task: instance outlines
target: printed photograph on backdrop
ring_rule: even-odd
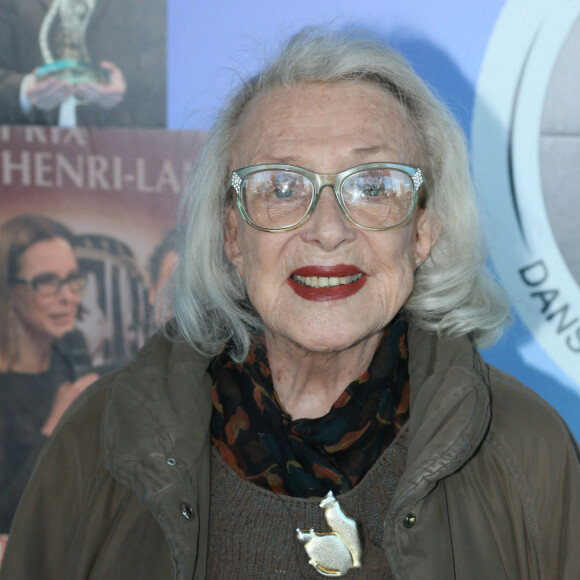
[[[0,534],[8,533],[14,511],[43,444],[75,397],[98,377],[127,363],[165,320],[155,312],[175,264],[176,208],[184,177],[202,141],[203,134],[166,131],[104,130],[4,126],[0,130]],[[164,311],[164,317],[171,313],[170,305]]]
[[[166,124],[166,5],[164,0],[0,0],[0,124],[30,124],[74,126],[121,127],[149,127],[164,128]]]

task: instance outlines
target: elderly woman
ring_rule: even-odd
[[[488,366],[475,349],[496,337],[508,313],[500,293],[486,272],[463,138],[453,119],[397,54],[376,41],[337,34],[306,31],[292,39],[278,58],[236,92],[216,123],[192,175],[185,200],[186,224],[176,274],[175,323],[148,343],[129,367],[97,383],[62,423],[46,450],[18,511],[5,559],[5,578],[201,579],[206,578],[317,578],[323,576],[412,579],[578,578],[576,550],[580,540],[580,464],[574,439],[554,410],[511,378]]]
[[[44,216],[22,215],[11,219],[0,228],[0,533],[7,533],[18,502],[43,445],[74,398],[97,377],[93,373],[78,377],[79,368],[88,366],[88,357],[81,334],[74,331],[84,280],[78,266],[72,246],[72,233],[63,225]]]

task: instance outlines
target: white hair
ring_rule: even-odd
[[[231,201],[229,187],[231,150],[244,112],[255,98],[273,88],[312,82],[334,83],[342,81],[372,83],[396,98],[407,111],[420,140],[427,193],[425,203],[429,218],[438,222],[442,230],[428,258],[416,272],[414,288],[403,309],[409,319],[421,327],[435,331],[442,336],[468,335],[480,346],[492,344],[499,336],[509,316],[507,301],[486,267],[486,257],[470,171],[464,134],[451,114],[399,54],[383,42],[365,35],[307,28],[292,37],[277,57],[258,74],[240,86],[219,115],[187,181],[181,207],[183,228],[174,288],[173,304],[178,334],[198,350],[209,355],[217,354],[230,342],[234,360],[245,360],[254,334],[261,331],[261,321],[249,303],[243,281],[224,253],[224,227],[226,211]]]

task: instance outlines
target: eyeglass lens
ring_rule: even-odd
[[[85,282],[85,277],[81,272],[76,272],[64,279],[59,278],[56,274],[50,273],[42,274],[34,278],[31,283],[33,289],[42,295],[46,296],[56,294],[66,283],[72,292],[79,292],[84,288]]]
[[[313,200],[314,194],[314,185],[308,178],[295,172],[280,170],[263,170],[250,174],[244,181],[241,188],[243,204],[248,215],[255,224],[267,228],[278,228],[292,226],[299,222],[307,213]]]
[[[360,226],[378,228],[392,227],[400,224],[407,218],[413,205],[414,187],[412,178],[406,173],[400,170],[391,168],[375,168],[362,170],[347,177],[342,183],[340,193],[345,207],[351,219]],[[264,169],[251,174],[245,178],[241,186],[242,200],[245,211],[254,224],[269,229],[290,227],[300,222],[308,212],[314,199],[315,186],[308,177],[292,171],[281,169]]]

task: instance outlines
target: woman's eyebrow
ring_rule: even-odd
[[[52,276],[60,278],[59,274],[53,271],[43,271],[39,273],[32,276],[31,279],[37,278],[43,276]],[[65,277],[68,277],[74,274],[80,273],[81,271],[79,267],[78,266],[74,268],[70,270],[69,270]]]
[[[360,157],[367,155],[370,155],[378,153],[390,151],[391,150],[387,144],[380,144],[382,145],[377,145],[366,147],[359,147],[352,150],[353,154]]]
[[[253,165],[274,164],[292,165],[296,166],[300,166],[300,161],[297,157],[293,156],[289,156],[275,157],[266,157],[262,159],[260,163],[256,163],[252,162]]]

